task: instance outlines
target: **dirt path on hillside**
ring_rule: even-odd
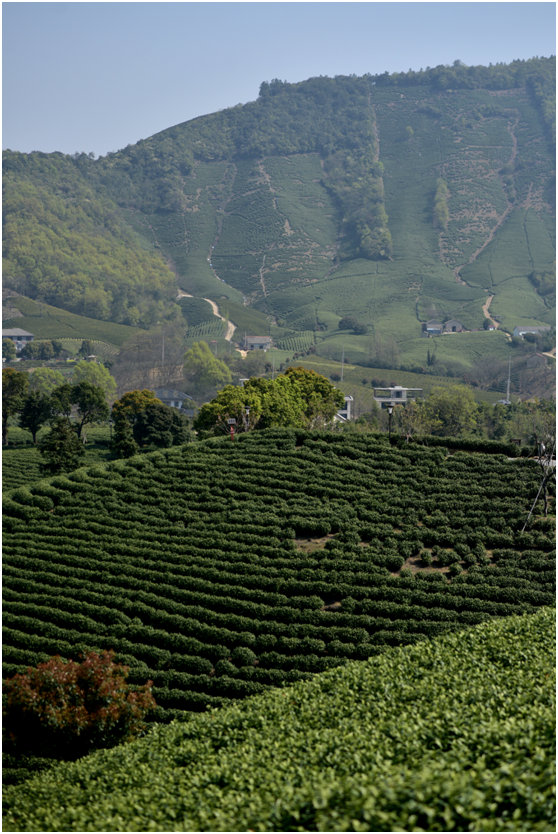
[[[453,269],[454,276],[457,282],[463,284],[467,284],[461,279],[460,272],[463,267],[474,262],[494,238],[495,234],[515,206],[516,205],[508,200],[508,204],[506,209],[493,228],[485,241],[470,257],[467,263]],[[517,139],[515,135],[515,130],[521,117],[518,115],[513,125],[507,125],[512,139],[512,154],[507,164],[514,164],[517,154]]]
[[[215,302],[208,298],[203,298],[212,308],[214,315],[223,321],[227,321],[221,314],[218,306]],[[224,337],[226,341],[231,341],[233,335],[237,327],[230,321],[228,321],[226,330]],[[186,297],[190,297],[192,298],[197,297],[183,291],[179,288],[177,297],[179,298]]]
[[[263,291],[264,297],[267,297],[267,293],[265,285],[264,276],[264,272],[263,272],[265,265],[265,260],[266,256],[264,253],[263,257],[262,266],[261,265],[259,272],[260,278],[260,282]]]
[[[491,295],[482,307],[485,318],[487,318],[491,321],[495,328],[495,329],[499,329],[499,323],[492,318],[489,314],[489,308],[492,301],[495,295]]]

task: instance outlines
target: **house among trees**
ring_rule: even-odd
[[[549,326],[533,326],[526,325],[522,326],[516,326],[513,331],[513,336],[516,337],[523,338],[525,333],[532,333],[538,335],[551,329]]]
[[[2,338],[10,339],[14,342],[17,352],[20,352],[27,343],[33,341],[34,335],[20,328],[2,329]]]
[[[535,353],[528,357],[525,363],[525,367],[528,368],[545,367],[547,364],[547,359],[543,354],[539,353]]]
[[[343,408],[339,409],[335,418],[333,419],[343,422],[349,421],[351,418],[351,409],[354,398],[350,395],[346,395],[344,399],[345,404]]]
[[[244,349],[248,351],[257,350],[262,350],[267,351],[271,347],[272,343],[271,337],[253,336],[249,336],[245,335],[244,340]]]
[[[176,389],[156,389],[154,392],[156,397],[165,405],[180,409],[189,416],[194,416],[194,409],[188,407],[184,408],[184,404],[189,405],[186,401],[193,403],[193,398],[183,392]]]
[[[404,388],[400,386],[395,385],[388,388],[374,388],[373,392],[375,401],[384,409],[390,406],[401,405],[405,406],[409,402],[421,397],[423,389]]]
[[[444,323],[444,333],[453,332],[462,332],[464,328],[462,324],[459,320],[454,319],[450,319]]]

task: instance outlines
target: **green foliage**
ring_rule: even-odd
[[[391,649],[365,663],[353,663],[278,691],[265,693],[240,704],[174,722],[170,727],[155,727],[144,740],[58,768],[4,792],[4,830],[47,830],[178,829],[201,831],[253,830],[476,831],[532,831],[553,829],[555,810],[554,781],[554,612],[546,608],[536,614],[511,617],[405,648]]]
[[[80,346],[84,336],[90,338],[96,347],[94,352],[99,353],[99,341],[114,346],[119,347],[127,340],[137,332],[136,328],[95,319],[73,314],[54,306],[36,302],[24,297],[11,298],[11,304],[22,312],[24,316],[3,322],[4,327],[19,327],[33,333],[37,339],[64,340],[65,347],[69,339],[77,339]]]
[[[29,375],[29,391],[37,391],[50,396],[54,389],[64,384],[64,376],[60,372],[50,368],[43,367],[38,368]]]
[[[18,752],[64,757],[82,755],[94,747],[109,747],[122,740],[128,740],[138,735],[144,728],[143,717],[156,706],[151,691],[151,681],[132,692],[126,682],[129,669],[113,661],[114,652],[105,652],[100,655],[90,652],[78,663],[57,657],[6,680],[3,685],[3,730],[11,748]]]
[[[17,354],[16,347],[14,343],[11,339],[7,338],[2,338],[2,358],[8,361],[15,359]]]
[[[108,420],[109,414],[109,410],[106,400],[106,391],[100,386],[84,380],[73,385],[71,395],[73,404],[77,406],[78,419],[76,423],[77,435],[81,439],[83,427],[92,422]]]
[[[58,417],[52,422],[52,427],[48,434],[40,443],[40,449],[43,459],[41,466],[42,472],[49,474],[56,474],[70,471],[78,467],[84,454],[83,445],[77,434],[73,429],[67,417]]]
[[[186,353],[184,359],[184,370],[185,378],[193,389],[201,392],[211,388],[224,386],[232,381],[231,373],[228,367],[212,353],[208,343],[203,341],[194,343]]]
[[[51,401],[49,396],[39,391],[31,391],[26,398],[23,408],[20,414],[20,426],[28,430],[32,436],[33,443],[36,443],[37,432],[45,423],[51,419],[52,413]]]
[[[20,412],[24,405],[29,383],[28,375],[8,368],[2,370],[2,439],[3,445],[7,445],[8,427],[8,419]]]
[[[72,382],[74,386],[83,383],[100,388],[108,399],[112,398],[116,392],[116,383],[106,367],[95,362],[82,360],[75,365],[72,376]]]
[[[449,217],[449,211],[447,203],[449,193],[446,181],[439,177],[436,182],[436,191],[434,199],[434,223],[436,227],[447,230],[447,228]]]
[[[153,323],[173,309],[175,278],[159,256],[147,252],[128,231],[111,200],[87,183],[83,166],[63,154],[22,153],[6,151],[4,155],[4,282],[11,288],[72,312],[133,325]]]

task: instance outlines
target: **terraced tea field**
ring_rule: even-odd
[[[115,649],[117,659],[130,665],[132,682],[155,681],[156,720],[168,720],[184,710],[197,711],[312,676],[316,672],[379,654],[388,646],[408,645],[498,617],[526,613],[554,603],[554,549],[551,520],[539,519],[527,532],[520,532],[538,488],[538,471],[533,461],[509,461],[503,456],[458,453],[447,458],[444,449],[391,449],[385,436],[341,435],[305,431],[273,430],[191,445],[86,469],[8,493],[4,500],[4,675],[11,675],[54,654],[73,658],[87,650]]]

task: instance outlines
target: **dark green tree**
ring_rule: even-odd
[[[2,431],[3,445],[8,445],[7,435],[8,433],[8,419],[21,411],[24,405],[27,393],[29,380],[28,375],[23,372],[19,372],[12,369],[2,369]]]
[[[126,419],[119,419],[115,424],[114,438],[112,444],[112,449],[115,455],[120,458],[128,458],[138,453],[139,447],[134,438],[131,426]]]
[[[51,342],[54,354],[55,359],[56,358],[60,357],[61,354],[64,349],[64,347],[61,341],[54,338]]]
[[[42,472],[49,474],[72,471],[78,467],[85,452],[83,445],[73,428],[68,418],[64,417],[57,417],[54,421],[51,430],[43,441],[39,444],[43,460],[40,466]]]
[[[84,357],[89,356],[94,354],[94,347],[92,341],[88,339],[83,340],[80,348],[78,352],[78,356]]]
[[[73,392],[72,387],[69,383],[64,383],[53,390],[51,394],[51,407],[54,415],[70,417],[73,401]]]
[[[16,358],[17,353],[15,344],[12,340],[8,338],[4,338],[2,341],[2,358],[8,360],[6,361],[11,361]]]
[[[20,426],[30,432],[32,436],[33,443],[36,444],[36,437],[37,433],[42,426],[52,418],[52,411],[50,397],[38,391],[32,391],[27,397],[20,415]]]
[[[98,386],[93,385],[87,382],[81,382],[72,387],[72,402],[77,406],[78,416],[79,418],[76,424],[78,438],[81,438],[82,428],[87,424],[96,421],[103,421],[108,419],[110,413],[106,400],[104,391]]]

